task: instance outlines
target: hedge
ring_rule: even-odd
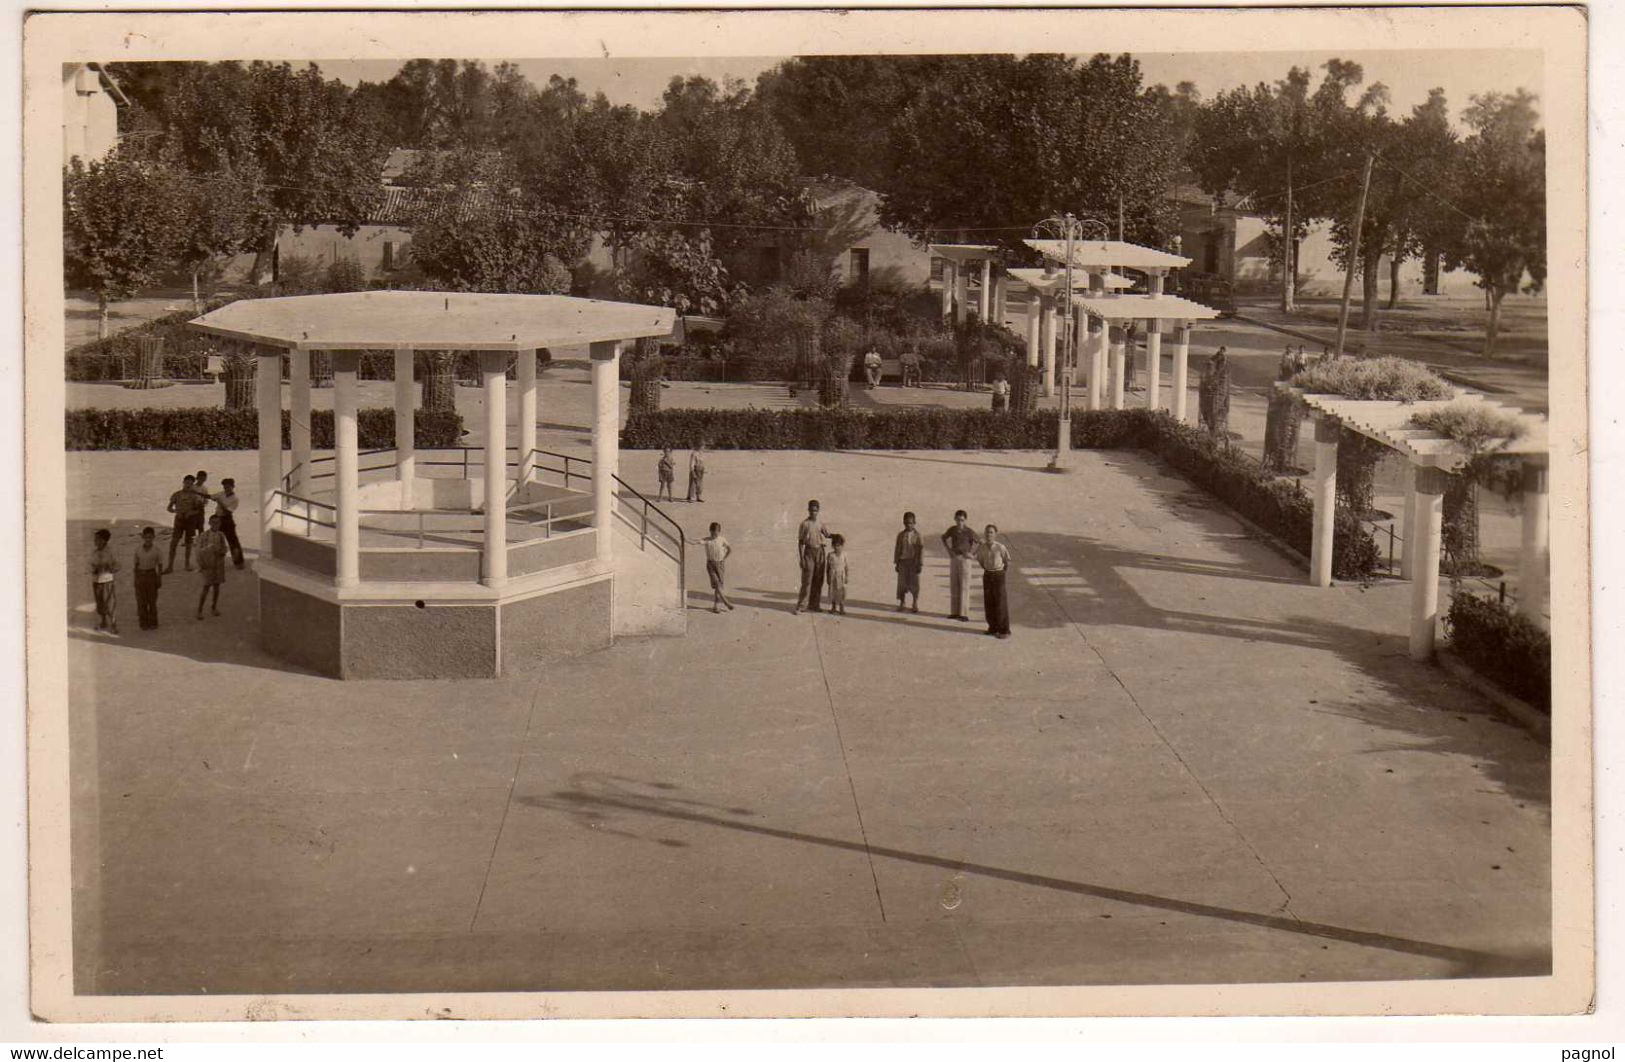
[[[1494,598],[1457,591],[1445,619],[1451,648],[1474,670],[1549,715],[1551,702],[1551,644],[1549,634],[1532,621]]]
[[[780,450],[785,449],[1044,449],[1054,447],[1058,417],[1054,412],[996,413],[986,410],[901,410],[882,412],[842,410],[760,410],[669,409],[629,417],[621,438],[624,449],[690,448],[702,441],[712,449]],[[1136,411],[1096,411],[1075,414],[1072,419],[1072,446],[1077,449],[1120,448],[1136,446],[1143,414]]]
[[[1140,445],[1162,457],[1192,483],[1212,494],[1242,516],[1277,537],[1304,556],[1309,556],[1312,548],[1313,506],[1311,497],[1296,484],[1268,473],[1247,453],[1227,446],[1207,433],[1164,416],[1141,414],[1145,423]],[[1357,515],[1340,505],[1335,509],[1332,566],[1334,578],[1365,581],[1373,575],[1379,558],[1378,546]]]
[[[258,447],[258,414],[254,409],[228,410],[218,407],[163,409],[77,409],[66,413],[66,449],[70,451],[113,450],[250,450]],[[454,411],[418,410],[415,417],[415,445],[424,448],[459,446],[462,435],[462,416]],[[364,449],[389,448],[394,446],[394,414],[391,408],[371,408],[358,411],[359,446]],[[311,412],[312,448],[329,450],[333,444],[333,417],[331,411],[321,410]],[[289,413],[282,411],[282,446],[290,446]]]

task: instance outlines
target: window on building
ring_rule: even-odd
[[[850,253],[850,262],[848,274],[849,282],[857,284],[867,284],[869,275],[869,250],[865,248],[851,248]]]

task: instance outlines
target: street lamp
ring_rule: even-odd
[[[1061,389],[1056,452],[1049,467],[1050,472],[1070,472],[1071,433],[1070,422],[1071,388],[1074,369],[1076,343],[1073,322],[1073,277],[1075,244],[1082,239],[1086,230],[1098,232],[1098,239],[1109,239],[1110,227],[1104,220],[1087,216],[1082,218],[1068,213],[1044,219],[1034,226],[1034,238],[1059,240],[1065,243],[1065,268],[1062,304],[1061,375]]]

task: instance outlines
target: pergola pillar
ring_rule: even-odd
[[[357,370],[360,356],[357,350],[332,351],[334,396],[335,498],[335,584],[340,588],[355,587],[360,581],[359,466],[357,411]]]
[[[942,258],[942,267],[941,316],[946,321],[952,316],[953,312],[956,283],[957,263],[952,258]]]
[[[310,351],[301,349],[289,349],[289,368],[290,412],[289,416],[292,470],[290,474],[290,488],[294,494],[305,495],[311,472],[311,416]]]
[[[482,583],[497,588],[505,583],[507,575],[506,510],[507,483],[506,468],[506,353],[501,351],[481,351],[480,356],[485,422],[483,486],[484,500],[484,542],[482,558]]]
[[[1068,368],[1069,378],[1072,384],[1076,387],[1079,372],[1084,367],[1084,357],[1089,339],[1088,314],[1083,311],[1081,307],[1074,306],[1072,346],[1072,361]]]
[[[1192,328],[1191,324],[1182,324],[1178,332],[1172,368],[1172,399],[1171,406],[1174,419],[1178,422],[1184,423],[1187,414],[1188,366],[1189,347]]]
[[[1153,319],[1147,322],[1148,328],[1146,343],[1148,372],[1147,395],[1147,408],[1154,411],[1160,407],[1161,335],[1161,321]],[[1164,276],[1158,273],[1151,276],[1151,294],[1155,297],[1163,294],[1164,286]]]
[[[592,485],[594,501],[594,520],[598,559],[607,562],[612,558],[614,503],[614,480],[617,470],[619,417],[618,408],[618,361],[621,345],[618,341],[592,342],[590,349],[594,403],[592,427]]]
[[[1341,424],[1334,418],[1322,415],[1315,417],[1315,457],[1312,481],[1313,514],[1310,565],[1310,584],[1319,587],[1331,587],[1335,520],[1337,455]]]
[[[1111,329],[1111,409],[1120,410],[1124,408],[1125,388],[1126,329],[1119,324]]]
[[[1030,368],[1037,368],[1041,363],[1041,347],[1040,324],[1042,297],[1034,290],[1027,305],[1027,363]]]
[[[955,289],[954,320],[956,325],[962,326],[967,319],[969,292],[969,271],[956,261],[955,266]]]
[[[537,352],[533,349],[525,349],[518,353],[516,374],[519,391],[518,460],[516,482],[521,485],[528,484],[531,480],[534,469],[538,416],[537,365]]]
[[[1403,514],[1403,544],[1401,552],[1401,578],[1408,580],[1415,579],[1415,550],[1419,537],[1416,532],[1418,521],[1417,496],[1414,477],[1406,485],[1406,490]]]
[[[1045,397],[1054,396],[1056,383],[1056,365],[1057,331],[1055,305],[1053,299],[1047,295],[1042,298],[1041,332],[1041,340],[1043,351],[1043,392]]]
[[[1416,498],[1417,527],[1414,533],[1417,540],[1412,585],[1412,609],[1409,645],[1410,656],[1416,661],[1427,661],[1433,658],[1439,612],[1439,568],[1441,549],[1443,498],[1447,476],[1441,469],[1419,466],[1415,471],[1414,485]]]
[[[992,293],[993,284],[992,271],[992,261],[989,257],[981,260],[981,285],[979,299],[979,314],[981,321],[985,324],[992,322],[992,308],[993,304]]]
[[[1008,280],[1006,273],[1002,270],[994,275],[993,284],[993,295],[992,322],[1002,325],[1007,317]]]
[[[1089,341],[1090,363],[1088,391],[1088,408],[1093,411],[1103,408],[1105,401],[1107,346],[1109,329],[1107,324],[1103,319],[1089,315]]]
[[[403,508],[415,508],[415,413],[414,368],[415,354],[412,349],[401,348],[394,351],[394,407],[396,476],[401,488],[401,504]]]
[[[258,416],[258,469],[260,504],[260,552],[262,556],[270,556],[271,533],[278,525],[277,511],[280,507],[282,468],[281,407],[281,348],[260,346],[256,350],[256,404]]]
[[[1548,465],[1544,459],[1531,459],[1524,462],[1522,496],[1522,533],[1517,600],[1518,610],[1528,618],[1542,625],[1546,623],[1545,608],[1548,591],[1549,537]]]

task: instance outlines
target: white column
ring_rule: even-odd
[[[1415,479],[1414,474],[1406,485],[1405,503],[1403,513],[1403,540],[1401,552],[1401,578],[1408,580],[1414,579],[1415,565],[1415,550],[1419,537],[1416,531],[1418,520],[1417,495],[1415,487]]]
[[[990,258],[984,258],[981,262],[981,284],[979,300],[979,315],[983,324],[992,323],[992,262]]]
[[[290,427],[291,459],[293,467],[291,482],[294,493],[304,495],[311,476],[311,428],[310,351],[294,349],[289,351],[290,411],[289,417]]]
[[[1160,407],[1161,337],[1162,322],[1158,319],[1149,319],[1147,323],[1148,332],[1146,342],[1148,372],[1147,395],[1147,408],[1154,411]],[[1164,292],[1165,277],[1162,273],[1152,274],[1150,281],[1150,288],[1152,296],[1161,296]]]
[[[1314,419],[1315,431],[1315,457],[1311,492],[1313,511],[1310,569],[1310,584],[1319,587],[1330,587],[1332,580],[1332,561],[1335,520],[1337,455],[1340,424],[1336,419],[1317,414]]]
[[[396,476],[401,492],[401,508],[406,509],[415,508],[415,431],[414,350],[402,348],[394,351],[394,378],[395,456]]]
[[[260,508],[260,556],[269,558],[271,551],[271,532],[281,524],[275,513],[279,507],[282,471],[281,398],[281,348],[261,346],[257,349],[256,370],[256,403],[258,415],[258,465]]]
[[[1118,326],[1112,330],[1110,355],[1111,361],[1111,408],[1117,410],[1124,409],[1125,389],[1126,328]]]
[[[1030,368],[1037,368],[1041,363],[1040,307],[1041,298],[1035,289],[1027,306],[1027,363]]]
[[[594,524],[597,534],[597,558],[606,563],[612,558],[613,512],[618,453],[618,360],[621,344],[615,341],[591,343],[592,382],[594,398],[594,409],[592,425],[592,484],[594,500]]]
[[[340,588],[356,586],[360,580],[358,427],[357,422],[357,372],[359,353],[355,351],[333,351],[332,356],[334,397],[335,494],[336,554],[335,583]]]
[[[994,323],[1002,325],[1006,319],[1008,311],[1008,279],[1005,272],[1001,271],[995,275],[993,283],[993,300],[992,319]]]
[[[1180,324],[1172,369],[1172,408],[1174,419],[1181,423],[1185,422],[1187,410],[1188,368],[1189,345],[1192,328],[1189,324]]]
[[[1517,597],[1518,610],[1532,620],[1544,626],[1547,622],[1544,612],[1549,585],[1548,468],[1545,459],[1525,460],[1522,493],[1522,536]]]
[[[965,323],[968,309],[969,285],[968,262],[962,267],[960,263],[955,262],[955,300],[954,319],[956,324],[961,325]]]
[[[1106,399],[1107,351],[1109,324],[1103,318],[1091,317],[1090,323],[1091,329],[1089,343],[1090,362],[1089,379],[1088,408],[1092,410],[1104,409]]]
[[[951,317],[953,308],[955,264],[952,259],[942,258],[941,314],[945,322]]]
[[[1415,492],[1417,496],[1417,545],[1414,560],[1415,569],[1412,582],[1412,610],[1409,648],[1412,659],[1426,662],[1433,657],[1439,611],[1439,568],[1441,548],[1443,498],[1446,476],[1440,469],[1418,467],[1415,471]]]
[[[519,484],[529,484],[534,468],[538,416],[537,367],[537,354],[535,349],[525,349],[518,352],[517,379],[519,390],[519,422],[518,443],[520,463],[517,478]]]
[[[1054,395],[1056,383],[1056,369],[1057,327],[1055,307],[1050,297],[1045,297],[1042,303],[1041,328],[1041,343],[1043,351],[1043,393],[1046,398]]]
[[[506,451],[507,433],[505,384],[506,352],[483,350],[480,354],[485,420],[484,468],[484,546],[482,560],[482,581],[488,586],[496,587],[504,584],[507,576],[506,505],[507,490]]]
[[[1076,387],[1079,374],[1083,369],[1089,341],[1088,314],[1079,307],[1074,307],[1073,350],[1073,363],[1070,369],[1072,383]]]

